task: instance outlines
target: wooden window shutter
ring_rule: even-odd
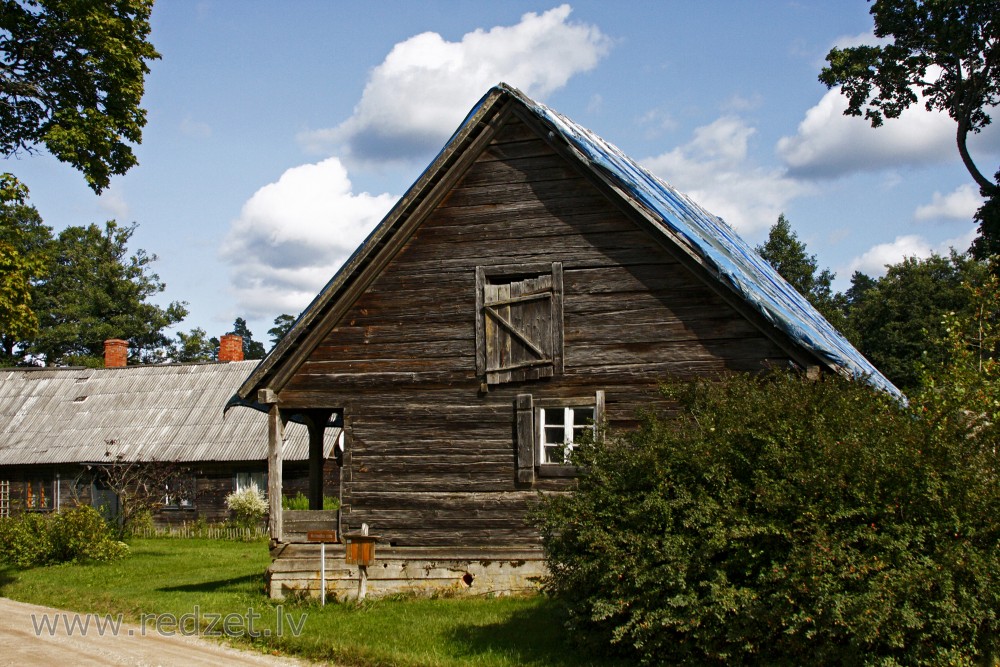
[[[534,434],[534,413],[532,396],[528,394],[518,394],[516,400],[516,440],[517,482],[530,484],[534,482],[535,449]]]
[[[554,263],[550,265],[518,265],[477,268],[477,373],[486,379],[487,385],[549,377],[562,372],[562,264]]]

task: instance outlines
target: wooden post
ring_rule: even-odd
[[[277,404],[271,404],[268,415],[268,485],[269,507],[269,527],[272,540],[279,543],[283,541],[283,529],[281,500],[282,496],[282,480],[284,423]]]
[[[330,412],[325,412],[311,415],[307,419],[309,438],[309,510],[322,510],[324,497],[324,460],[323,456],[325,428]]]
[[[358,600],[362,601],[366,598],[367,582],[367,566],[359,563],[359,585]],[[369,534],[369,527],[367,523],[362,523],[361,529],[361,533],[366,536]]]

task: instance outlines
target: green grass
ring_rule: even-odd
[[[406,598],[372,601],[364,604],[336,603],[322,607],[314,602],[273,602],[265,597],[263,574],[269,562],[266,544],[208,540],[138,539],[132,543],[132,556],[118,563],[69,564],[24,570],[0,568],[0,596],[79,612],[123,614],[128,621],[139,622],[143,614],[192,615],[197,608],[204,629],[212,614],[237,614],[244,624],[249,610],[262,617],[254,622],[255,631],[270,631],[267,637],[236,636],[234,642],[252,645],[264,651],[298,655],[319,660],[334,660],[345,665],[480,665],[485,666],[610,664],[607,660],[581,654],[568,644],[555,606],[544,597],[475,599],[444,598],[434,599]],[[288,622],[299,623],[306,614],[302,635],[293,637]],[[281,636],[275,630],[280,608],[283,625]]]

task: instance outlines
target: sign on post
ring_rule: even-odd
[[[328,543],[337,543],[337,536],[335,530],[318,530],[307,532],[307,541],[311,543],[320,543],[320,550],[321,598],[321,605],[325,607],[326,591],[325,545]]]

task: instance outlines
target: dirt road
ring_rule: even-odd
[[[0,598],[0,666],[47,667],[54,665],[71,665],[75,667],[104,665],[153,666],[186,666],[197,667],[250,665],[291,667],[307,665],[311,663],[234,649],[212,640],[195,636],[167,636],[154,632],[143,633],[140,627],[126,624],[103,626],[103,632],[97,631],[98,621],[104,617],[92,617]],[[80,630],[88,619],[87,631]],[[67,623],[74,630],[67,632]]]

